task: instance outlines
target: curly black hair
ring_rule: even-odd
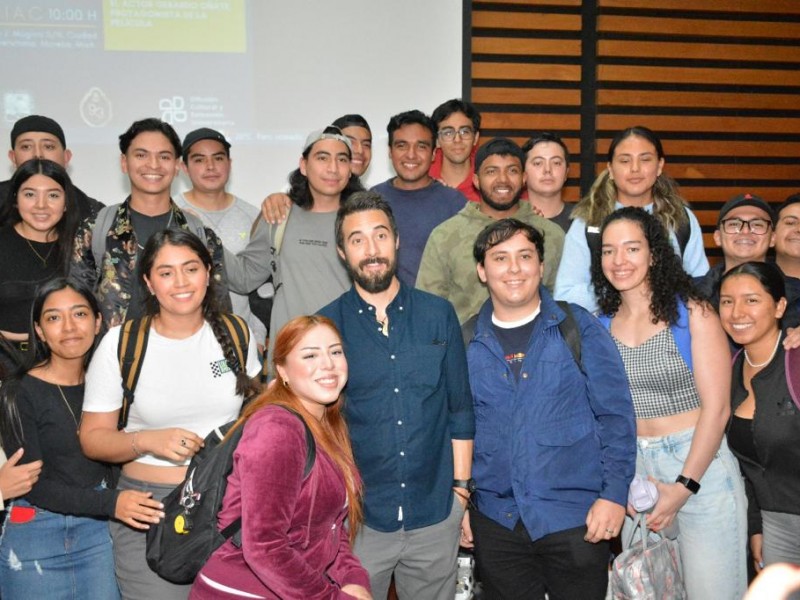
[[[639,207],[625,207],[617,210],[604,219],[601,230],[601,237],[609,225],[616,221],[625,220],[637,223],[644,233],[651,255],[651,262],[647,276],[651,298],[650,309],[653,323],[664,322],[675,324],[678,318],[678,299],[684,302],[692,300],[706,304],[705,300],[696,290],[691,277],[684,271],[681,259],[676,253],[666,228],[657,218]],[[622,300],[620,292],[610,283],[603,272],[601,257],[602,249],[599,244],[592,257],[591,276],[601,313],[612,316],[618,312]]]

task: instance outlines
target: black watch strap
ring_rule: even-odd
[[[679,483],[685,486],[692,494],[696,494],[699,492],[701,485],[696,481],[683,475],[679,475],[676,479],[676,483]]]
[[[470,493],[474,492],[476,487],[474,479],[471,478],[466,480],[458,479],[454,479],[452,487],[456,488],[465,489]]]

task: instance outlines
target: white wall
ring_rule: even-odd
[[[391,176],[385,128],[390,115],[416,107],[429,114],[438,103],[461,95],[462,47],[462,0],[335,0],[297,0],[289,2],[250,0],[246,3],[247,53],[231,53],[103,51],[104,39],[100,34],[93,50],[78,48],[22,48],[10,42],[12,32],[69,31],[91,31],[86,19],[103,17],[75,7],[72,22],[65,21],[65,8],[93,5],[102,12],[101,2],[41,0],[33,4],[62,7],[62,13],[33,12],[29,0],[0,0],[0,47],[5,62],[0,83],[5,118],[0,125],[0,147],[7,147],[10,129],[16,117],[8,102],[21,92],[30,101],[33,112],[55,117],[64,126],[68,144],[74,154],[70,172],[78,187],[107,204],[121,201],[126,196],[127,180],[120,172],[117,138],[135,118],[159,116],[158,99],[175,96],[216,97],[221,105],[219,121],[232,143],[233,174],[229,190],[256,204],[268,193],[285,187],[287,173],[296,167],[306,134],[329,123],[343,113],[362,113],[372,126],[374,139],[373,162],[365,181],[371,185]],[[79,101],[96,85],[108,98],[110,119],[100,127],[87,128],[79,113]],[[174,125],[181,137],[198,125],[188,120]],[[187,188],[183,174],[174,184],[173,192]],[[11,165],[0,169],[3,180],[12,173]],[[102,35],[102,23],[94,23]],[[5,70],[20,67],[14,74]]]

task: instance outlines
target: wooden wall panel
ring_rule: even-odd
[[[675,177],[700,218],[711,257],[720,256],[711,239],[720,205],[736,194],[748,190],[776,203],[800,189],[800,0],[661,0],[657,3],[647,0],[508,0],[468,3],[470,16],[469,44],[471,49],[465,90],[484,115],[484,141],[501,134],[524,142],[532,128],[556,131],[564,137],[571,152],[570,197],[586,192],[594,174],[603,169],[610,140],[617,131],[636,124],[647,125],[661,136],[667,156],[666,171]]]

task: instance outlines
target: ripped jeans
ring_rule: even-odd
[[[111,540],[107,520],[54,513],[31,505],[24,500],[17,500],[7,509],[0,546],[0,596],[4,600],[32,599],[65,600],[119,600],[119,595],[115,576]]]

